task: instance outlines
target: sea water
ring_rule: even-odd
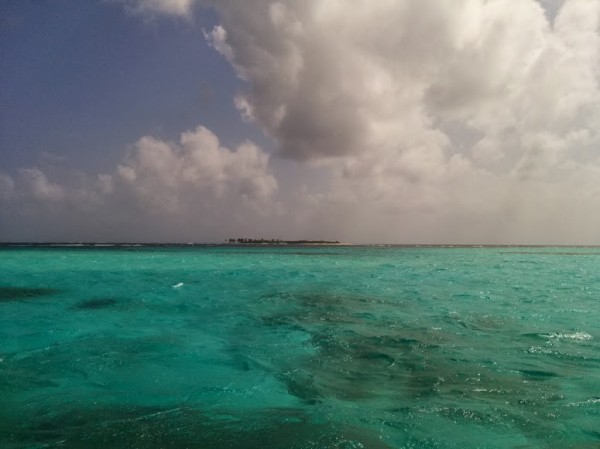
[[[0,448],[340,448],[600,448],[600,250],[595,248],[526,248],[522,247],[442,248],[351,246],[219,246],[211,247],[47,248],[0,248]]]

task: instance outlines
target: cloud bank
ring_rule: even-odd
[[[251,2],[223,0],[202,3],[216,9],[222,22],[212,30],[204,30],[206,41],[228,61],[247,87],[232,98],[244,119],[259,126],[276,144],[275,160],[251,142],[232,151],[219,147],[217,138],[203,127],[183,134],[177,145],[149,137],[141,138],[114,173],[102,177],[102,188],[93,193],[105,204],[126,202],[144,214],[159,208],[202,224],[210,211],[217,211],[212,230],[235,214],[253,216],[230,229],[240,235],[243,222],[266,232],[341,239],[363,242],[506,243],[600,243],[595,230],[600,224],[600,88],[600,3],[596,0],[566,0],[562,2],[523,0],[509,4],[503,0],[402,0],[379,1],[255,0]],[[24,169],[16,180],[4,173],[0,179],[0,198],[10,202],[20,195],[29,200],[55,204],[69,199],[69,188],[50,182],[40,170]],[[132,10],[190,18],[195,11],[193,0],[138,0],[126,2]],[[304,180],[278,189],[290,166]],[[325,170],[327,183],[312,182]],[[273,164],[286,159],[294,162]]]
[[[241,227],[245,221],[262,217],[264,209],[278,189],[278,185],[268,166],[269,156],[250,141],[244,142],[234,150],[221,146],[218,138],[207,128],[200,126],[196,129],[182,133],[178,142],[168,142],[149,136],[142,137],[130,148],[128,153],[112,172],[94,176],[83,174],[59,183],[48,179],[47,175],[38,168],[21,169],[15,179],[6,174],[0,175],[0,198],[13,213],[5,216],[19,230],[14,222],[38,220],[33,240],[54,240],[61,236],[60,240],[152,241],[157,240],[194,241],[198,235],[220,235],[234,226]]]

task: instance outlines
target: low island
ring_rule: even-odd
[[[224,242],[228,244],[249,245],[336,245],[341,243],[339,241],[317,240],[292,240],[270,239],[263,239],[235,238],[229,238]]]

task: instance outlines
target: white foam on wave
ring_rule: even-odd
[[[178,283],[177,284],[172,286],[174,288],[180,288],[185,284],[181,282],[180,282]]]
[[[573,407],[582,406],[593,405],[600,404],[600,398],[596,397],[594,397],[583,401],[575,402],[567,404],[567,406]]]
[[[550,349],[537,346],[533,346],[528,349],[528,353],[535,354],[552,355],[556,354],[556,352]]]
[[[567,334],[561,333],[541,334],[545,338],[563,340],[561,339],[581,341],[591,340],[593,337],[589,334],[585,332],[574,332],[576,333]]]

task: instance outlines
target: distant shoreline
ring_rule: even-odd
[[[237,238],[228,238],[224,244],[229,245],[337,245],[342,244],[338,241],[318,240],[291,240],[269,239],[259,239]]]
[[[374,243],[351,243],[335,241],[292,240],[280,241],[252,240],[244,242],[204,243],[180,243],[172,242],[168,243],[110,242],[0,242],[0,248],[95,248],[99,249],[106,248],[156,248],[217,247],[275,247],[298,246],[333,246],[411,248],[446,248],[450,249],[471,248],[475,249],[482,248],[600,248],[600,245],[563,244],[559,245],[554,244],[396,244]]]
[[[101,248],[128,247],[225,247],[248,246],[354,246],[353,244],[336,241],[291,240],[289,241],[256,241],[213,243],[144,243],[122,242],[0,242],[0,247],[46,247]]]

